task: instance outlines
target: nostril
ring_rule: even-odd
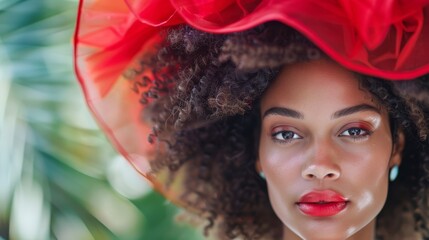
[[[315,176],[316,175],[311,174],[307,174],[307,178],[309,179],[313,179]]]
[[[301,174],[302,177],[308,180],[320,179],[320,180],[324,179],[329,180],[327,179],[333,180],[337,179],[340,175],[339,169],[338,171],[332,167],[328,167],[316,165],[310,165],[303,170]]]

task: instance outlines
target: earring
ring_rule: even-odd
[[[261,171],[260,170],[259,175],[260,177],[265,180],[266,178],[265,174]]]
[[[399,170],[399,166],[398,165],[394,165],[391,169],[389,175],[389,179],[391,182],[395,181],[396,177],[397,178]]]

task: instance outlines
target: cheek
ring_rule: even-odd
[[[260,141],[259,156],[259,161],[260,159],[262,169],[268,178],[273,181],[278,179],[283,181],[289,179],[293,179],[300,175],[302,164],[301,165],[302,159],[303,151],[296,150],[292,147],[286,147],[279,144],[273,144],[270,140]]]
[[[345,161],[342,166],[342,181],[345,181],[345,185],[349,192],[351,199],[354,199],[355,205],[357,209],[361,214],[361,218],[371,219],[377,216],[383,207],[386,201],[388,186],[388,182],[389,164],[391,148],[388,141],[376,142],[377,144],[366,145],[353,151],[348,152],[349,160]]]
[[[283,146],[273,146],[273,143],[266,144],[260,142],[259,157],[262,169],[266,177],[269,199],[272,207],[278,218],[287,226],[293,229],[293,227],[295,220],[291,221],[291,220],[296,218],[296,213],[294,212],[296,199],[301,194],[302,190],[308,188],[302,185],[301,176],[301,171],[302,165],[300,162],[300,157],[303,152],[296,152],[289,149],[286,151]]]
[[[349,184],[351,197],[356,200],[356,205],[358,209],[362,210],[375,207],[376,209],[381,210],[381,208],[384,204],[386,199],[388,186],[388,172],[387,167],[388,161],[378,161],[381,162],[385,162],[385,164],[366,164],[366,161],[362,161],[358,167],[355,167],[353,172],[349,172],[349,177],[346,179],[348,184]]]
[[[260,142],[259,157],[262,169],[265,175],[271,202],[275,209],[287,202],[296,202],[296,196],[302,195],[302,190],[308,188],[302,180],[301,174],[303,165],[304,151],[294,146],[286,146],[279,144],[273,144],[271,140],[263,141]]]
[[[391,149],[390,138],[385,139],[375,138],[370,143],[357,146],[344,147],[343,157],[339,160],[342,161],[341,168],[343,177],[354,179],[358,180],[357,185],[362,187],[367,186],[368,189],[381,185],[387,185],[387,177],[391,155]]]

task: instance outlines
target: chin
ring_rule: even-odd
[[[289,232],[300,237],[301,239],[310,240],[342,240],[347,239],[361,231],[365,226],[361,227],[361,225],[349,226],[343,224],[345,223],[338,219],[324,219],[314,220],[313,220],[301,222],[302,223],[294,227],[286,224],[284,228],[285,233]]]
[[[350,235],[345,233],[337,233],[339,232],[331,233],[321,233],[316,231],[312,231],[312,232],[307,234],[303,234],[299,235],[302,239],[307,240],[342,240],[346,239],[350,237]]]

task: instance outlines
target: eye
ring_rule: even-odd
[[[353,139],[360,139],[368,137],[371,133],[370,131],[359,127],[351,127],[344,131],[338,136],[343,137],[349,137]]]
[[[294,132],[293,131],[281,130],[283,131],[278,131],[272,134],[273,139],[277,141],[284,142],[289,142],[295,139],[301,139],[302,137]]]

